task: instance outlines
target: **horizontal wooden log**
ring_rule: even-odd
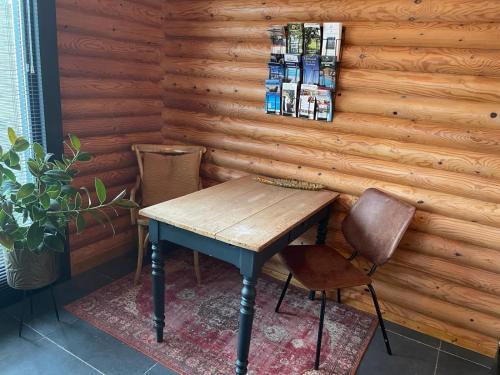
[[[137,165],[137,160],[135,154],[131,151],[126,151],[122,152],[119,152],[95,155],[90,162],[82,162],[77,164],[77,168],[81,175],[93,174],[115,169],[127,168],[133,166]]]
[[[241,126],[255,129],[256,122],[261,121],[261,132],[272,137],[279,136],[285,137],[286,142],[301,145],[307,142],[319,148],[331,151],[418,166],[439,169],[485,177],[500,177],[500,157],[470,151],[466,153],[448,148],[438,148],[426,145],[420,145],[354,135],[338,132],[336,126],[336,120],[331,124],[322,125],[324,130],[319,130],[317,122],[299,119],[290,119],[298,121],[284,121],[281,116],[266,115],[257,103],[247,102],[233,102],[200,98],[193,103],[188,96],[165,93],[165,103],[168,108],[177,108],[191,111],[195,110],[219,116],[220,127],[229,122],[236,122]],[[200,112],[196,115],[193,111],[197,124],[212,119],[205,114]],[[164,117],[167,122],[170,116],[164,111]]]
[[[152,132],[129,133],[116,135],[91,137],[81,139],[82,149],[93,154],[109,153],[125,151],[129,151],[132,144],[147,143],[161,143],[161,133],[157,130]]]
[[[62,79],[67,76],[73,77],[107,78],[116,79],[147,80],[156,82],[161,79],[161,68],[156,64],[116,60],[93,57],[87,57],[63,54],[59,54],[59,66]]]
[[[71,251],[76,251],[79,249],[95,242],[103,240],[113,235],[112,229],[109,223],[106,225],[95,225],[89,228],[85,228],[80,234],[73,233],[70,237],[70,245]],[[122,216],[113,218],[111,221],[115,230],[115,235],[127,231],[133,230],[137,226],[132,226],[131,222],[130,215],[124,215]]]
[[[460,49],[456,48],[404,47],[372,46],[357,46],[345,45],[342,52],[342,67],[349,68],[386,70],[395,71],[408,71],[465,75],[471,75],[500,76],[499,50]],[[191,65],[209,66],[213,69],[225,64],[231,69],[228,74],[246,76],[256,74],[250,70],[254,64],[259,63],[263,74],[267,72],[266,62],[269,58],[270,48],[269,42],[265,43],[260,41],[242,41],[240,46],[233,41],[210,39],[173,39],[166,44],[162,65],[166,70],[170,66],[178,65],[178,59],[183,58],[189,59]],[[192,73],[196,72],[196,68],[191,68]],[[237,61],[238,65],[234,66]]]
[[[443,48],[466,48],[499,49],[498,40],[500,36],[500,23],[427,22],[379,22],[371,21],[347,21],[342,23],[345,27],[344,42],[349,45],[370,46],[432,47]],[[273,20],[265,21],[202,21],[170,20],[163,25],[163,29],[167,37],[181,37],[194,39],[203,38],[258,40],[267,40],[269,37],[267,29],[277,22]],[[306,18],[300,21],[308,21]],[[310,22],[316,22],[312,18]]]
[[[160,88],[158,84],[154,82],[148,81],[121,80],[113,79],[104,79],[77,77],[64,77],[61,80],[61,95],[62,99],[75,98],[137,98],[141,99],[143,98],[156,99],[160,97]]]
[[[247,173],[221,167],[213,164],[207,163],[202,163],[200,171],[201,176],[211,178],[209,179],[214,179],[214,176],[217,181],[227,181],[232,179],[244,177],[244,176],[248,175]]]
[[[191,128],[169,126],[164,129],[163,133],[174,139],[184,140],[209,147],[244,153],[250,155],[262,158],[277,160],[297,165],[301,168],[305,166],[320,168],[319,174],[329,173],[335,181],[338,174],[343,176],[338,178],[345,183],[333,183],[332,189],[338,191],[350,194],[359,194],[369,187],[378,187],[400,196],[404,195],[412,204],[430,212],[434,212],[456,217],[466,220],[476,221],[491,225],[500,225],[500,218],[496,219],[496,215],[491,215],[497,208],[497,204],[462,198],[450,195],[445,188],[441,189],[442,193],[417,188],[407,189],[405,185],[416,186],[407,182],[403,185],[387,183],[378,179],[376,172],[370,181],[362,168],[367,166],[363,161],[355,162],[351,160],[339,160],[343,156],[308,148],[296,148],[281,144],[276,144],[253,141],[252,139],[240,137],[231,137],[211,132],[201,131]],[[450,206],[446,208],[444,202],[449,202]],[[366,160],[369,166],[371,161]],[[459,177],[456,182],[460,182]]]
[[[98,118],[69,119],[64,121],[63,126],[64,132],[75,134],[80,137],[93,137],[100,136],[121,135],[135,132],[139,129],[144,132],[150,132],[159,131],[163,124],[161,116],[157,115],[149,115],[145,116],[118,116]]]
[[[419,210],[417,209],[410,228],[418,232],[422,232],[449,239],[496,250],[500,250],[500,246],[495,239],[500,233],[500,229],[471,222],[459,220],[452,218]],[[349,194],[341,194],[336,201],[336,209],[345,212],[356,202],[357,197]],[[339,212],[334,221],[343,219]],[[341,227],[337,225],[337,230]],[[480,237],[477,233],[481,233]],[[494,259],[497,259],[495,254]]]
[[[95,99],[91,98],[76,99],[68,98],[61,101],[63,121],[68,119],[91,118],[96,118],[122,116],[140,116],[157,115],[161,114],[163,107],[162,101],[157,99],[144,99],[140,98],[128,99],[122,98],[118,99],[112,98],[99,98]]]
[[[336,109],[342,112],[363,113],[391,116],[420,121],[432,121],[460,125],[466,128],[481,128],[497,130],[500,126],[500,103],[483,103],[470,101],[435,98],[427,98],[420,96],[415,96],[396,94],[383,94],[360,91],[347,91],[343,90],[337,94]]]
[[[67,54],[82,56],[99,57],[127,61],[134,61],[148,63],[158,63],[160,58],[160,54],[157,46],[151,46],[146,44],[129,41],[119,41],[98,36],[93,36],[63,32],[58,32],[58,47],[60,52]]]
[[[156,26],[150,26],[132,21],[91,14],[85,14],[83,17],[81,12],[59,6],[57,9],[57,25],[59,32],[63,31],[72,33],[102,37],[129,42],[130,41],[137,42],[159,46],[163,41],[163,32]]]
[[[162,22],[162,15],[156,7],[152,7],[134,2],[128,1],[124,1],[118,2],[114,0],[58,0],[57,4],[58,8],[70,9],[77,11],[81,14],[86,14],[97,15],[113,19],[123,19],[156,27],[160,26]]]
[[[200,39],[170,38],[165,40],[162,50],[164,56],[173,57],[209,59],[236,62],[248,62],[252,63],[261,62],[265,68],[265,63],[269,58],[270,50],[271,46],[269,40],[247,40],[242,38],[241,40],[226,40],[212,39],[214,40]]]
[[[114,237],[110,237],[84,246],[71,253],[71,263],[72,275],[76,275],[119,256],[128,253],[137,248],[136,237],[136,230],[132,227],[128,230],[118,234]]]
[[[408,230],[402,240],[400,246],[406,249],[414,251],[425,255],[438,257],[455,263],[480,269],[495,273],[500,274],[500,251],[484,247],[476,246],[463,242],[444,238],[439,236],[429,234],[411,230]]]
[[[428,3],[412,2],[402,3],[396,0],[391,1],[375,0],[343,0],[332,2],[320,2],[315,6],[311,6],[311,2],[300,0],[287,1],[285,7],[281,1],[268,1],[264,2],[255,0],[250,1],[218,0],[204,3],[194,0],[171,2],[165,4],[164,11],[168,19],[179,19],[203,21],[209,20],[224,21],[234,20],[246,21],[272,20],[276,22],[284,22],[313,20],[318,21],[348,21],[352,20],[363,21],[446,21],[473,22],[498,22],[498,14],[500,14],[500,5],[485,0],[473,1],[445,0],[432,0]]]
[[[463,75],[475,75],[500,77],[500,50],[492,50],[454,49],[391,47],[375,47],[345,46],[343,54],[342,66],[349,68],[390,70],[401,71],[409,71],[452,74]]]
[[[341,90],[353,90],[370,91],[383,94],[416,95],[434,98],[443,98],[463,100],[500,102],[500,78],[476,76],[463,76],[457,77],[454,75],[434,73],[387,71],[383,70],[342,69],[339,85]]]
[[[500,296],[500,284],[498,274],[474,268],[462,266],[439,258],[407,250],[400,246],[391,259],[389,264],[393,266],[388,268],[394,270],[408,268],[418,271],[429,273],[429,276],[424,278],[430,278],[430,275],[451,281],[457,285],[482,291],[493,298],[483,297],[489,301],[498,301],[498,296]],[[335,248],[340,250],[347,256],[352,253],[353,249],[346,241],[339,229],[337,229],[327,237],[327,242]],[[371,265],[360,257],[358,264],[369,272]],[[497,310],[496,314],[500,313],[500,302],[496,302],[490,306],[493,311]],[[426,293],[433,295],[438,292],[432,288]],[[464,298],[460,294],[458,297]],[[409,270],[405,273],[411,273]]]
[[[326,169],[334,169],[340,172],[365,177],[428,189],[486,201],[500,203],[500,182],[457,173],[405,165],[362,157],[342,154],[341,152],[325,151],[319,142],[316,143],[314,138],[299,138],[291,135],[273,134],[274,127],[246,122],[247,126],[214,117],[213,119],[206,118],[199,120],[199,114],[191,116],[176,110],[167,112],[166,119],[167,126],[162,133],[167,137],[171,124],[179,127],[177,137],[182,136],[182,129],[188,129],[184,136],[190,140],[196,142],[191,129],[186,128],[194,125],[197,129],[207,132],[204,136],[214,141],[220,146],[227,145],[233,150],[254,150],[251,144],[247,145],[240,137],[247,137],[266,144],[258,147],[262,150],[267,146],[270,150],[262,151],[264,155],[269,152],[269,155],[275,155],[276,160],[292,160],[290,155],[296,155],[295,162],[303,160],[315,161],[316,165]],[[239,138],[226,139],[228,135]],[[193,118],[198,119],[193,122]],[[303,156],[298,155],[303,152]]]
[[[75,178],[72,185],[76,187],[85,187],[93,189],[94,185],[94,180],[96,177],[101,179],[106,186],[110,186],[125,185],[135,181],[138,174],[138,169],[137,165],[132,167],[105,171],[90,175],[80,175]]]
[[[442,147],[458,148],[469,151],[490,152],[500,154],[500,130],[476,128],[472,129],[457,125],[437,123],[438,122],[408,120],[391,114],[390,118],[385,116],[336,111],[333,126],[342,132],[405,142],[417,143]],[[247,104],[243,102],[253,102],[257,109],[265,96],[265,90],[262,82],[253,82],[207,78],[192,77],[172,74],[166,74],[162,83],[163,88],[176,94],[203,95],[206,100],[220,98],[218,106],[224,106],[231,101],[238,101],[240,105]],[[325,124],[316,122],[264,115],[262,110],[258,108],[259,121],[294,124],[321,129],[325,129]]]
[[[243,170],[251,173],[262,174],[274,177],[285,178],[293,177],[298,179],[322,184],[335,191],[351,194],[359,195],[368,188],[376,187],[389,193],[411,204],[429,212],[445,215],[463,220],[474,220],[492,226],[498,226],[498,219],[496,214],[492,214],[495,210],[496,205],[491,206],[485,203],[479,204],[479,201],[465,200],[461,203],[459,198],[452,199],[448,195],[411,188],[361,177],[347,175],[329,170],[307,167],[302,163],[300,164],[285,162],[231,152],[210,149],[210,160],[216,160],[216,164],[235,169]],[[462,204],[469,207],[468,212],[464,212],[459,208]],[[169,137],[175,137],[172,131]]]
[[[236,64],[230,61],[223,61],[194,58],[170,57],[164,57],[160,64],[164,73],[175,74],[206,78],[223,78],[228,80],[235,79],[263,82],[268,76],[268,70],[265,63],[253,62],[243,62]]]

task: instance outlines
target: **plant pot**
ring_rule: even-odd
[[[38,254],[28,250],[14,250],[10,251],[4,250],[5,265],[8,285],[12,288],[23,290],[32,290],[41,288],[51,284],[56,281],[59,275],[59,271],[58,258],[56,253],[52,251],[45,251]]]

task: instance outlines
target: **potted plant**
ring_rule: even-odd
[[[80,162],[88,162],[93,157],[88,153],[81,151],[81,141],[74,135],[69,135],[66,144],[70,156],[62,156],[62,160],[54,160],[53,155],[47,153],[40,144],[34,142],[31,148],[33,153],[22,167],[20,155],[30,149],[30,144],[25,138],[17,136],[12,128],[8,128],[10,148],[4,151],[0,146],[0,243],[3,247],[8,284],[13,288],[26,290],[37,289],[53,283],[59,276],[56,254],[64,251],[68,223],[74,221],[78,234],[83,230],[89,217],[104,225],[108,222],[114,231],[108,212],[117,208],[129,209],[137,205],[125,198],[125,190],[112,199],[107,199],[107,191],[102,181],[95,177],[95,187],[96,197],[92,200],[92,195],[86,187],[74,188],[71,184],[78,172],[74,165]],[[21,172],[32,177],[25,183],[21,183],[17,180]]]

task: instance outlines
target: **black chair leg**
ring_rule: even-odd
[[[337,303],[339,303],[340,305],[341,301],[341,289],[339,288],[337,288]]]
[[[377,314],[379,322],[383,336],[387,351],[388,355],[392,355],[392,352],[389,341],[382,315],[380,309],[375,291],[375,290],[371,284],[369,284],[368,287],[372,296],[373,301]]]
[[[58,309],[57,304],[54,293],[54,289],[52,285],[50,288],[50,290],[51,296],[55,313],[58,322],[59,321],[60,321]]]
[[[289,274],[286,281],[277,305],[275,309],[275,312],[278,313],[283,300],[285,296],[289,285],[292,278],[292,273],[289,273]]]
[[[319,325],[317,342],[316,355],[314,367],[315,370],[318,370],[319,368],[321,349],[322,340],[323,332],[324,318],[326,303],[326,295],[325,291],[322,291],[321,301],[320,320]]]

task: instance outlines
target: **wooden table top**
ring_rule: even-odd
[[[332,202],[338,197],[338,193],[326,190],[312,191],[285,188],[261,183],[255,180],[250,176],[233,180],[175,199],[142,209],[140,215],[215,239],[253,251],[261,251],[274,240],[299,224]]]

